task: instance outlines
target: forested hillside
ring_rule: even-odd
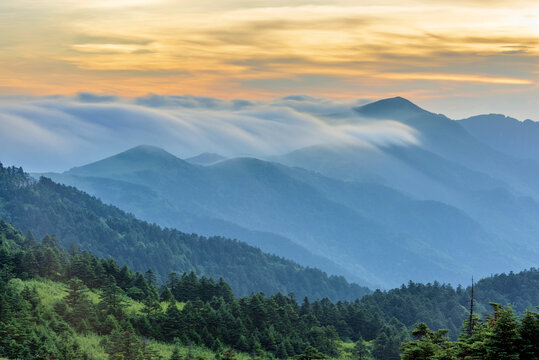
[[[0,219],[12,223],[24,231],[31,230],[38,238],[48,234],[56,234],[65,248],[78,247],[103,257],[111,257],[137,271],[145,271],[151,267],[162,282],[171,271],[184,272],[195,271],[196,274],[214,278],[224,277],[237,295],[247,295],[254,292],[294,294],[299,297],[321,298],[326,297],[335,300],[356,299],[368,293],[368,289],[347,282],[343,277],[329,276],[317,269],[302,267],[290,261],[264,253],[258,249],[236,241],[217,237],[206,238],[172,229],[165,229],[139,220],[115,207],[106,205],[100,201],[74,188],[57,184],[46,178],[34,181],[20,168],[6,168],[0,165]]]
[[[315,172],[253,158],[234,158],[206,166],[193,165],[159,148],[150,146],[138,146],[124,152],[90,164],[74,168],[62,174],[44,174],[57,182],[74,186],[124,210],[132,212],[139,218],[166,226],[206,234],[225,234],[309,266],[313,266],[338,275],[346,276],[349,280],[388,288],[397,286],[411,279],[419,282],[438,281],[461,283],[468,280],[469,274],[486,275],[496,271],[513,269],[512,257],[504,257],[510,250],[498,245],[494,237],[460,209],[435,201],[421,201],[381,184],[338,180]],[[301,253],[318,255],[309,258]]]
[[[373,340],[383,333],[393,334],[399,342],[408,338],[406,329],[396,321],[386,324],[377,314],[369,314],[358,302],[333,304],[328,300],[310,302],[306,297],[300,306],[294,297],[278,294],[268,297],[261,294],[235,299],[230,288],[225,282],[196,277],[193,273],[181,275],[170,273],[166,285],[157,288],[153,272],[134,273],[127,267],[119,267],[114,260],[97,258],[90,253],[76,250],[69,252],[62,250],[54,237],[46,236],[42,242],[37,242],[30,236],[25,237],[10,225],[0,221],[0,280],[1,292],[0,355],[12,358],[33,358],[35,353],[40,358],[81,359],[106,354],[115,359],[157,359],[158,345],[151,345],[156,342],[174,344],[183,348],[191,346],[200,354],[200,348],[212,349],[202,359],[215,357],[211,352],[220,353],[228,348],[267,358],[275,356],[282,359],[307,352],[321,353],[335,357],[343,353],[343,341],[358,340],[361,346],[365,345],[359,334],[366,340]],[[387,352],[387,344],[374,341],[373,352]],[[92,346],[82,346],[89,341],[94,338]],[[141,342],[141,337],[151,341]]]
[[[456,338],[464,320],[469,312],[469,308],[471,296],[471,287],[464,288],[460,286],[455,289],[451,286],[437,283],[431,284],[421,284],[411,282],[406,286],[384,292],[376,290],[372,295],[365,296],[361,301],[371,312],[381,314],[387,320],[395,318],[411,329],[419,322],[425,322],[431,329],[447,329],[452,340]],[[539,303],[539,269],[532,268],[518,273],[501,274],[482,279],[474,285],[474,305],[476,314],[485,315],[491,312],[490,301],[505,305],[511,304],[518,315],[522,315],[528,309],[534,309]]]
[[[528,310],[522,318],[518,318],[511,307],[504,307],[500,304],[491,303],[492,312],[483,319],[474,316],[465,322],[465,329],[457,341],[450,341],[446,336],[447,330],[431,331],[426,324],[420,323],[412,332],[415,340],[406,343],[401,346],[401,360],[438,359],[484,359],[488,360],[517,359],[539,359],[539,313]]]
[[[409,331],[421,322],[429,322],[434,329],[447,328],[466,319],[470,291],[437,284],[429,285],[413,284],[387,292],[378,292],[353,302],[310,301],[307,297],[300,301],[292,296],[255,294],[236,299],[229,285],[221,279],[217,281],[203,277],[198,279],[194,273],[184,274],[170,273],[166,284],[158,286],[154,271],[134,272],[110,259],[100,259],[88,252],[72,249],[68,252],[62,249],[55,237],[47,236],[39,243],[30,235],[24,236],[11,225],[0,221],[0,355],[8,358],[109,359],[215,359],[245,358],[247,354],[264,358],[357,358],[361,355],[363,359],[399,359],[401,344],[410,340]],[[530,299],[531,304],[539,304],[537,289],[539,271],[533,269],[519,274],[501,275],[477,282],[478,291],[509,300]],[[415,332],[426,344],[415,342],[404,345],[409,353],[430,344],[434,333],[420,326],[424,333]],[[535,339],[539,329],[539,316],[527,314],[527,339]],[[488,338],[488,328],[477,318],[477,330]],[[476,304],[479,311],[489,306],[479,298]],[[537,348],[532,345],[528,352],[537,353]],[[446,332],[441,332],[433,341],[442,337]],[[519,289],[518,295],[510,289]]]

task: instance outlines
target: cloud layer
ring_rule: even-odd
[[[401,95],[455,117],[476,112],[500,112],[523,118],[534,118],[539,110],[539,26],[539,2],[531,0],[471,0],[467,1],[433,0],[328,1],[316,0],[238,0],[217,2],[204,0],[102,0],[90,1],[0,0],[0,94],[71,95],[81,91],[116,94],[122,96],[140,96],[149,92],[164,94],[188,94],[226,98],[272,99],[291,93],[305,93],[338,98],[377,98]]]
[[[264,157],[278,154],[309,146],[323,144],[346,144],[351,143],[361,146],[373,147],[389,144],[412,144],[417,142],[414,131],[399,123],[388,121],[368,121],[360,118],[350,109],[359,102],[338,102],[327,99],[304,96],[292,96],[273,101],[224,100],[206,97],[166,96],[153,95],[130,99],[84,93],[74,97],[18,98],[0,98],[0,161],[9,165],[20,165],[31,171],[61,171],[96,160],[141,144],[160,146],[180,157],[188,157],[204,152],[216,152],[226,156],[248,155]]]

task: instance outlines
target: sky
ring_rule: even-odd
[[[202,0],[1,0],[0,8],[0,95],[17,101],[28,96],[75,95],[81,93],[105,94],[134,99],[148,94],[205,96],[229,100],[236,99],[272,101],[294,93],[345,101],[403,96],[425,108],[457,119],[481,113],[503,113],[523,120],[529,118],[539,121],[539,1],[510,0],[418,0],[412,1],[290,0],[286,1],[252,0],[207,1]]]

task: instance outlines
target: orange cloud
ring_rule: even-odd
[[[473,92],[477,96],[488,96],[490,92],[484,86],[507,88],[517,86],[528,89],[519,96],[536,97],[538,79],[539,3],[527,1],[483,1],[415,0],[406,2],[391,0],[359,3],[351,0],[335,0],[330,7],[322,0],[269,1],[265,0],[235,0],[224,2],[158,0],[115,0],[84,2],[76,0],[49,1],[41,0],[7,1],[0,2],[0,80],[0,93],[67,94],[83,91],[105,92],[128,96],[149,93],[184,93],[225,97],[268,98],[295,92],[348,97],[358,94],[417,94],[433,97],[436,92],[448,95]],[[483,86],[470,88],[469,83]]]
[[[376,75],[377,77],[395,80],[423,80],[446,81],[469,82],[473,82],[493,84],[502,84],[523,85],[534,84],[530,80],[514,78],[475,75],[461,74],[447,74],[425,73],[385,73]]]

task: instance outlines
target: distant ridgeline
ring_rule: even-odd
[[[46,236],[38,243],[30,232],[26,237],[11,225],[0,220],[0,357],[27,359],[205,359],[289,358],[300,359],[348,358],[361,359],[400,359],[400,348],[405,359],[430,359],[435,355],[449,355],[445,359],[457,359],[456,354],[470,354],[482,359],[518,358],[518,354],[526,354],[521,359],[536,359],[539,354],[539,314],[528,312],[521,321],[509,310],[497,307],[495,313],[485,321],[475,318],[472,336],[468,337],[464,327],[459,343],[450,343],[442,331],[432,331],[427,327],[451,329],[451,335],[454,339],[467,316],[467,306],[470,301],[470,290],[435,284],[412,284],[387,292],[378,291],[357,301],[333,303],[327,299],[312,301],[306,298],[299,302],[293,296],[253,294],[247,297],[235,298],[229,285],[221,279],[217,281],[196,275],[171,273],[164,285],[159,286],[153,271],[134,272],[125,265],[121,267],[112,259],[101,259],[88,252],[72,248],[69,252],[63,250],[55,236]],[[539,270],[534,269],[517,274],[498,275],[478,282],[476,308],[479,315],[488,308],[486,296],[498,301],[516,303],[518,312],[539,302]],[[412,334],[417,340],[411,341],[409,330],[416,327]]]
[[[50,234],[56,234],[64,248],[79,247],[101,257],[111,257],[137,271],[145,271],[150,268],[155,272],[159,281],[163,283],[170,272],[175,271],[180,273],[193,271],[197,274],[216,279],[223,277],[238,296],[242,296],[257,292],[272,294],[279,292],[285,294],[292,293],[299,298],[306,296],[313,299],[328,298],[332,300],[354,300],[370,292],[366,287],[348,283],[342,276],[329,276],[318,269],[302,267],[291,261],[264,253],[258,249],[238,241],[217,237],[207,238],[170,229],[164,229],[156,225],[141,221],[115,207],[106,205],[97,199],[72,187],[57,184],[46,178],[34,181],[21,168],[5,167],[0,162],[0,219],[14,224],[17,228],[32,231],[38,238]]]
[[[343,275],[347,280],[370,287],[395,288],[411,279],[424,283],[436,281],[454,284],[468,284],[472,273],[480,279],[490,274],[537,266],[539,255],[539,149],[539,122],[521,122],[501,116],[491,115],[457,121],[421,108],[405,99],[396,97],[353,108],[344,107],[331,114],[315,114],[323,122],[334,125],[355,127],[362,124],[385,127],[391,122],[391,129],[405,131],[407,140],[392,141],[394,131],[388,131],[386,139],[370,146],[345,141],[335,144],[320,143],[298,148],[277,156],[224,158],[214,154],[185,159],[151,145],[141,145],[61,173],[44,173],[55,182],[73,186],[133,214],[138,218],[162,226],[207,236],[216,234],[240,240],[303,265],[320,269],[330,274]]]

